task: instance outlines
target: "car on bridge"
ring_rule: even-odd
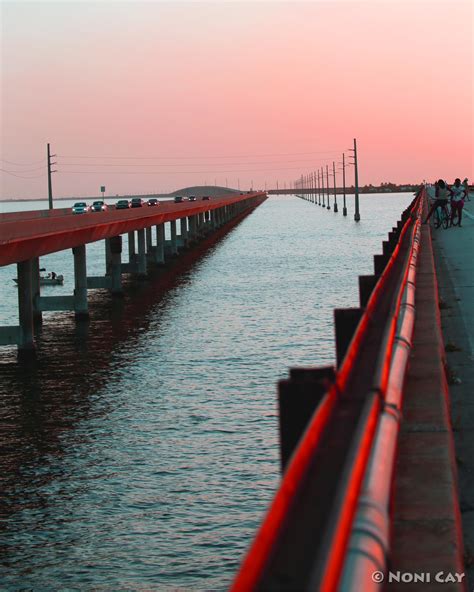
[[[90,212],[90,206],[85,202],[77,202],[73,205],[72,209],[72,213],[75,214],[82,214]]]
[[[94,212],[108,211],[108,207],[107,204],[103,201],[94,201],[91,207],[91,211]]]
[[[192,195],[190,196],[189,197],[189,201],[195,201],[197,200],[196,196]]]
[[[131,199],[130,206],[132,208],[142,207],[145,203],[143,199],[138,197],[135,197]]]
[[[210,196],[206,195],[202,197],[202,200],[210,200]]]
[[[118,200],[115,207],[116,210],[122,209],[126,209],[130,208],[130,203],[128,199],[120,199],[122,200]]]
[[[157,198],[149,198],[147,202],[147,206],[156,206],[160,203]]]
[[[183,196],[175,196],[174,201],[174,203],[182,203],[184,200]]]

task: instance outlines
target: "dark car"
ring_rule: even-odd
[[[189,197],[189,201],[195,201],[197,200],[196,196],[192,195],[190,196]]]
[[[174,203],[182,203],[184,200],[182,196],[175,196],[174,201]]]
[[[138,197],[135,197],[131,199],[130,206],[132,208],[142,207],[144,205],[144,201],[142,199]]]
[[[125,199],[120,199],[122,200],[117,201],[115,208],[116,210],[123,209],[127,209],[130,207],[130,203],[129,200]]]
[[[202,197],[202,200],[210,200],[210,196],[206,195]]]
[[[150,198],[149,200],[148,198],[147,205],[150,206],[154,206],[159,205],[159,202],[157,198]]]
[[[91,210],[93,212],[97,212],[106,211],[108,208],[107,203],[106,205],[104,201],[95,201],[92,203]]]

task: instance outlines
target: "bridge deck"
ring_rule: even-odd
[[[14,220],[7,218],[0,219],[0,265],[5,265],[73,247],[186,217],[234,204],[259,195],[265,200],[266,195],[254,193],[245,195],[214,197],[210,200],[178,203],[170,202],[161,202],[159,206],[119,210],[112,209],[105,212],[74,215],[69,211],[62,209],[62,214],[53,213],[46,217],[32,217],[32,212],[25,212]]]

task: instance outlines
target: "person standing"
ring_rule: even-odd
[[[458,226],[462,227],[461,226],[462,214],[462,210],[464,206],[464,199],[466,195],[466,191],[459,178],[456,178],[454,183],[449,190],[451,195],[451,225],[453,225],[454,217],[457,211],[458,217]]]
[[[429,211],[427,216],[423,224],[426,224],[434,211],[439,207],[443,207],[447,205],[448,199],[448,190],[445,183],[441,178],[435,184],[435,200]]]
[[[469,192],[469,187],[468,178],[465,178],[463,182],[463,186],[465,190],[466,194],[465,197],[467,201],[470,201]]]

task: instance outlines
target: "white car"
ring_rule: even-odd
[[[72,213],[75,214],[81,214],[88,213],[90,210],[90,206],[85,202],[76,202],[72,208]]]

